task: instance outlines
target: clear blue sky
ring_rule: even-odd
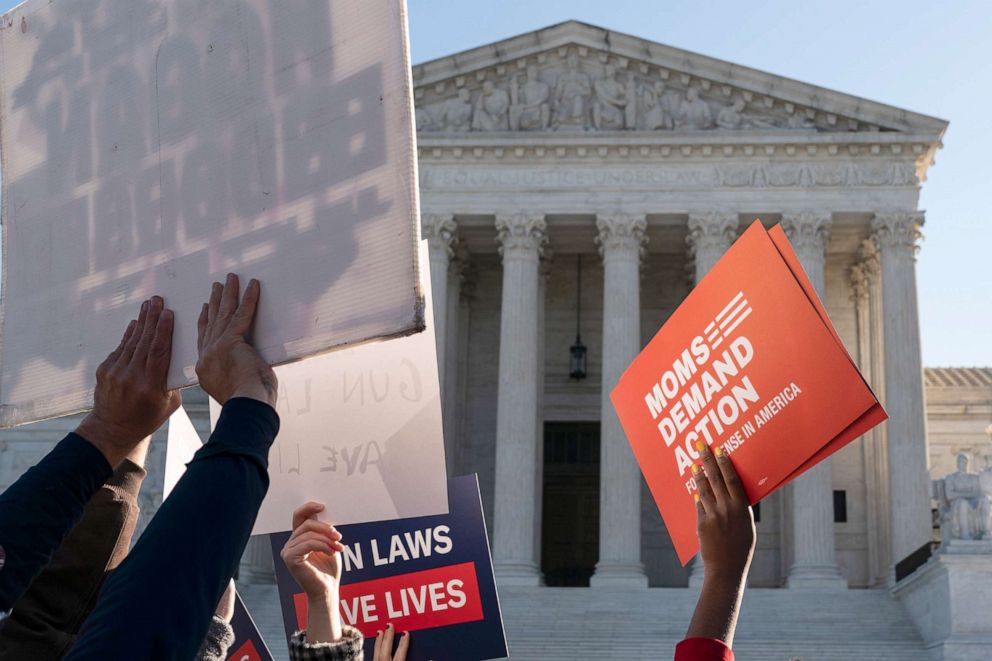
[[[922,193],[920,207],[928,213],[918,265],[918,279],[924,364],[928,366],[992,366],[992,1],[960,0],[944,3],[921,0],[850,1],[792,0],[709,0],[408,0],[413,61],[418,63],[570,19],[574,19],[948,120],[951,124]]]
[[[920,206],[927,211],[926,237],[919,258],[918,273],[924,365],[932,366],[992,365],[992,102],[992,3],[987,0],[957,0],[943,4],[929,0],[887,0],[883,1],[721,0],[408,0],[413,60],[421,62],[570,19],[575,19],[949,120],[951,125],[924,188]],[[18,3],[0,0],[0,10],[5,11]]]

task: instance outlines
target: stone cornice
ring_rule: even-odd
[[[451,81],[455,84],[485,74],[485,70],[494,68],[496,75],[523,68],[529,63],[541,64],[541,58],[569,47],[576,49],[581,56],[595,53],[604,64],[608,62],[622,69],[634,68],[657,74],[661,80],[677,80],[686,86],[693,85],[707,91],[715,87],[728,98],[736,92],[758,96],[773,103],[791,104],[809,112],[824,113],[828,123],[845,117],[899,131],[928,133],[931,142],[938,143],[947,127],[947,121],[790,79],[628,35],[569,20],[557,25],[413,66],[413,80],[419,94]]]

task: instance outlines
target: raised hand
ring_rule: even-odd
[[[306,593],[308,600],[307,638],[312,643],[340,641],[342,635],[339,588],[341,573],[340,553],[345,549],[341,541],[342,536],[332,525],[316,520],[317,514],[325,509],[321,503],[307,502],[293,513],[293,532],[281,552],[281,557],[287,568]]]
[[[181,397],[178,390],[168,390],[167,379],[171,357],[174,316],[172,310],[165,308],[162,297],[154,296],[142,304],[137,320],[130,322],[118,346],[97,369],[93,411],[84,418],[75,432],[100,449],[114,468],[144,439],[158,429],[181,404]]]
[[[196,370],[201,387],[212,397],[222,405],[234,397],[247,397],[275,405],[278,382],[272,369],[249,343],[247,338],[253,322],[260,294],[260,286],[257,280],[251,280],[239,304],[239,280],[236,274],[228,274],[225,284],[213,283],[209,302],[203,305],[198,322],[198,359]]]
[[[753,515],[748,499],[733,464],[720,446],[714,455],[704,442],[698,446],[702,459],[702,468],[694,464],[692,469],[698,491],[695,495],[697,514],[697,526],[704,568],[703,587],[686,638],[707,638],[723,641],[728,647],[732,644],[747,575],[754,549],[756,536]]]

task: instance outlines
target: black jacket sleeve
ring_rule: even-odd
[[[107,581],[95,610],[84,625],[79,639],[66,658],[71,660],[120,658],[124,649],[129,659],[193,659],[206,634],[218,602],[237,567],[268,486],[267,454],[278,430],[278,416],[270,406],[252,399],[238,398],[227,401],[210,440],[196,454],[176,487],[160,508],[131,553]]]
[[[112,474],[112,468],[98,449],[80,436],[70,433],[47,455],[0,495],[0,550],[4,554],[0,571],[0,611],[9,611],[38,573],[44,568],[69,532],[79,520],[87,503]]]
[[[10,615],[0,628],[0,661],[11,659],[31,659],[35,661],[52,661],[62,658],[74,642],[82,623],[95,606],[100,588],[108,572],[116,568],[127,554],[140,511],[137,498],[146,470],[126,458],[87,505],[80,521],[66,537],[62,545],[14,606]]]

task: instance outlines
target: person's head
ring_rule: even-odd
[[[534,65],[529,65],[526,70],[528,81],[533,82],[538,81],[538,68]]]
[[[606,65],[605,72],[606,78],[611,79],[615,77],[616,71],[615,67],[612,65]]]
[[[662,80],[658,80],[654,82],[653,88],[656,94],[660,96],[665,90],[665,84]]]
[[[734,110],[738,112],[742,112],[745,108],[745,102],[742,98],[738,98],[733,105]]]
[[[686,97],[690,102],[694,101],[698,99],[698,90],[690,87],[687,91]]]
[[[577,54],[573,52],[568,55],[566,61],[569,69],[574,71],[578,69],[579,63],[579,59]]]
[[[491,80],[486,80],[483,84],[483,93],[487,95],[492,93],[494,90],[494,85]]]
[[[458,96],[463,102],[468,102],[470,99],[470,92],[468,88],[463,87],[459,89]]]
[[[962,452],[957,455],[957,467],[960,472],[967,472],[969,461],[968,456]]]

